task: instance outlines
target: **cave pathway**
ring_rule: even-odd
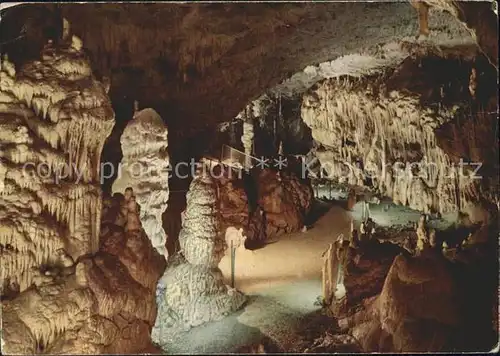
[[[249,301],[242,310],[220,321],[208,323],[187,332],[179,332],[174,335],[166,353],[175,354],[211,354],[234,353],[240,346],[259,343],[264,339],[269,338],[283,349],[288,350],[292,349],[300,339],[300,323],[304,318],[318,310],[319,306],[315,303],[321,294],[321,273],[323,261],[321,255],[340,233],[348,234],[350,229],[350,220],[354,218],[358,226],[361,215],[361,203],[356,204],[352,213],[335,204],[328,208],[329,203],[319,202],[329,209],[326,213],[319,218],[308,231],[281,236],[279,240],[264,247],[253,251],[240,248],[236,249],[235,287],[249,296]],[[371,205],[370,209],[376,222],[385,225],[404,225],[417,221],[420,214],[405,207],[397,206],[390,202],[384,202],[379,205]],[[226,284],[230,285],[231,267],[229,249],[219,265],[226,279]]]
[[[220,321],[208,323],[187,332],[180,332],[172,336],[172,342],[166,352],[191,354],[206,353],[234,353],[240,346],[260,343],[263,338],[270,338],[282,348],[289,349],[298,339],[299,324],[304,317],[320,308],[315,302],[321,294],[321,272],[323,262],[321,256],[328,246],[340,233],[349,231],[349,213],[340,207],[334,206],[316,222],[310,230],[281,236],[279,240],[260,249],[251,251],[242,249],[236,249],[235,287],[249,296],[249,301],[241,311]],[[226,284],[230,285],[230,255],[229,250],[219,266],[227,279]]]

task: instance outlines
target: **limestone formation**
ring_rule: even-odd
[[[165,345],[169,342],[167,328],[174,326],[188,328],[200,325],[206,322],[218,320],[240,308],[246,299],[241,293],[226,286],[221,272],[217,267],[224,254],[226,248],[223,234],[220,230],[218,202],[215,183],[207,173],[203,172],[192,180],[187,197],[187,206],[179,239],[181,247],[181,252],[169,258],[167,269],[158,285],[157,300],[159,310],[152,336],[153,340],[160,345]]]
[[[137,112],[126,127],[121,137],[121,142],[123,157],[120,166],[119,174],[112,187],[113,192],[123,193],[127,187],[133,188],[136,200],[140,207],[140,219],[143,227],[155,248],[166,258],[168,254],[165,246],[167,237],[162,225],[162,215],[166,209],[169,196],[168,182],[169,174],[169,159],[167,151],[168,143],[168,131],[161,117],[152,109],[148,108]]]
[[[305,217],[311,208],[313,196],[312,188],[307,182],[303,181],[294,173],[283,170],[278,172],[270,169],[255,170],[258,196],[258,204],[264,212],[266,221],[266,237],[278,236],[284,233],[299,231],[304,225]]]
[[[417,225],[416,231],[417,235],[417,243],[416,250],[417,254],[422,254],[431,247],[431,238],[434,240],[433,243],[436,244],[435,237],[435,232],[433,229],[429,229],[426,225],[426,215],[421,215]]]
[[[226,246],[234,248],[237,248],[244,247],[246,237],[243,232],[243,228],[236,229],[236,228],[231,226],[226,229],[225,236],[225,240]]]
[[[98,184],[101,149],[114,124],[114,114],[104,88],[92,76],[89,64],[81,49],[81,41],[73,41],[77,44],[71,47],[46,46],[39,61],[30,62],[17,71],[4,60],[0,74],[0,159],[3,173],[0,197],[0,240],[2,295],[2,352],[26,354],[92,354],[141,352],[153,349],[148,335],[156,312],[154,290],[163,268],[161,258],[155,253],[143,231],[135,228],[125,233],[123,228],[131,214],[122,219],[123,226],[114,225],[120,210],[120,201],[105,202],[102,221],[106,223],[101,234],[101,191]]]
[[[461,321],[460,317],[459,304],[454,296],[456,292],[456,285],[450,272],[443,259],[437,258],[412,258],[401,255],[396,257],[384,283],[381,294],[377,297],[366,300],[364,307],[356,314],[339,323],[344,327],[351,328],[352,333],[362,345],[365,351],[408,352],[445,351],[449,346]]]
[[[251,122],[244,122],[243,125],[243,134],[241,140],[242,141],[245,152],[246,157],[245,165],[247,169],[250,168],[251,163],[251,159],[253,143],[254,132],[253,123]]]
[[[396,203],[427,213],[433,212],[448,213],[467,210],[469,205],[477,206],[477,196],[485,194],[478,181],[466,168],[461,167],[438,145],[435,130],[454,118],[467,103],[463,98],[446,98],[454,95],[443,90],[445,84],[440,82],[426,84],[430,87],[400,90],[396,89],[410,82],[408,77],[416,78],[416,73],[407,74],[411,70],[426,70],[424,66],[416,67],[410,58],[395,69],[388,69],[385,74],[358,79],[348,77],[325,80],[304,96],[302,108],[302,119],[311,128],[313,137],[322,147],[314,150],[329,178],[353,186],[364,187],[392,199]],[[440,105],[423,107],[422,102],[456,100],[457,105]],[[429,71],[434,59],[428,59]],[[464,78],[462,85],[467,86],[469,81]]]
[[[261,241],[266,239],[265,232],[264,223],[259,212],[252,214],[250,213],[249,200],[243,184],[243,180],[236,178],[230,179],[226,177],[221,177],[218,181],[219,186],[220,202],[221,225],[222,231],[231,227],[236,228],[243,228],[243,233],[247,238],[247,242],[254,241]]]
[[[248,179],[247,184],[255,185],[255,191],[245,187],[244,180],[234,176],[221,176],[217,181],[219,185],[221,224],[223,230],[231,227],[243,229],[243,233],[246,238],[244,245],[248,248],[260,247],[270,240],[284,233],[298,231],[304,227],[305,217],[312,206],[312,190],[307,181],[301,179],[294,173],[284,170],[279,173],[271,170],[262,170],[256,167],[252,170],[251,175]]]
[[[442,256],[439,243],[443,238],[427,227],[423,216],[413,234],[426,235],[418,239],[425,241],[423,250],[413,257],[405,251],[394,258],[395,254],[403,251],[390,243],[372,244],[369,250],[362,247],[357,250],[353,265],[348,270],[345,281],[347,293],[347,305],[341,310],[332,310],[339,319],[339,325],[343,332],[348,332],[356,338],[364,352],[434,352],[471,349],[484,349],[491,346],[498,337],[496,326],[491,330],[491,322],[496,323],[498,314],[491,315],[492,295],[497,295],[496,278],[492,266],[496,263],[494,255],[488,247],[479,259],[470,259],[470,252],[456,250],[453,258]],[[443,242],[443,248],[450,254],[447,244]],[[454,229],[453,234],[461,232]],[[383,230],[379,228],[377,235]],[[450,264],[446,258],[454,262]]]
[[[334,294],[337,288],[337,277],[339,265],[339,262],[337,254],[337,250],[339,247],[339,242],[338,240],[333,243],[329,245],[327,250],[323,254],[322,284],[323,304],[327,306],[331,304],[334,297]]]
[[[4,56],[0,73],[0,178],[0,212],[1,280],[18,286],[20,293],[30,286],[39,266],[53,263],[57,258],[57,251],[63,249],[74,260],[81,255],[97,251],[98,246],[101,210],[101,191],[99,185],[100,156],[104,141],[114,125],[114,116],[109,99],[102,86],[92,75],[88,61],[82,51],[69,47],[55,47],[49,44],[43,50],[40,61],[29,62],[17,69]]]

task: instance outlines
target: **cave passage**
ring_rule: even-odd
[[[2,352],[6,354],[378,353],[490,352],[498,343],[498,223],[500,210],[498,124],[498,12],[492,1],[427,0],[403,2],[264,3],[71,3],[1,3],[0,10],[0,337]]]

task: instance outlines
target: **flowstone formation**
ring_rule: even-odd
[[[99,184],[100,156],[104,141],[111,131],[114,124],[114,113],[104,87],[94,79],[87,59],[82,51],[77,38],[73,37],[72,45],[55,47],[49,42],[42,52],[40,60],[28,63],[17,69],[4,57],[0,74],[0,237],[2,295],[10,291],[22,292],[29,288],[40,271],[41,266],[59,264],[58,251],[62,249],[73,260],[84,254],[96,252],[98,247],[101,207],[101,190]]]
[[[489,350],[498,341],[498,302],[496,266],[497,262],[493,242],[489,244],[467,243],[468,237],[463,243],[459,243],[471,230],[463,227],[451,227],[446,230],[434,230],[428,226],[426,219],[424,214],[413,228],[376,226],[370,239],[351,245],[344,267],[345,275],[344,282],[346,295],[327,304],[327,311],[338,319],[341,331],[351,334],[364,352],[430,352],[472,350]],[[447,246],[452,240],[456,240],[452,251]]]
[[[134,191],[137,202],[140,206],[140,220],[147,235],[158,252],[167,258],[168,254],[166,247],[167,236],[162,226],[162,214],[166,211],[169,194],[168,182],[169,174],[169,157],[167,152],[168,142],[168,131],[162,119],[153,109],[147,108],[136,113],[125,129],[121,137],[121,144],[123,156],[117,178],[113,184],[112,189],[114,193],[124,193],[127,187],[131,187]]]
[[[461,167],[438,145],[435,130],[459,116],[468,121],[467,115],[470,111],[471,95],[468,89],[469,75],[474,67],[474,54],[464,48],[462,61],[442,48],[442,57],[434,55],[430,49],[426,57],[409,57],[395,69],[390,69],[381,74],[360,78],[344,77],[323,81],[304,96],[302,108],[302,119],[311,128],[313,137],[318,144],[315,154],[321,162],[328,178],[354,186],[366,187],[392,199],[396,203],[427,213],[436,212],[443,214],[461,211],[469,215],[474,223],[486,223],[489,219],[480,203],[480,197],[485,194],[474,172],[473,162],[467,162]],[[440,71],[441,75],[430,77],[435,71]]]
[[[224,236],[220,230],[218,202],[216,187],[212,179],[204,172],[192,180],[187,197],[187,205],[179,238],[181,248],[181,252],[169,258],[166,271],[159,283],[157,294],[158,314],[152,334],[153,340],[161,346],[169,342],[169,327],[177,327],[188,328],[197,326],[209,321],[218,320],[240,308],[246,300],[245,296],[236,290],[230,288],[224,284],[222,272],[217,267],[224,254],[226,248]]]
[[[244,246],[248,247],[253,244],[260,242],[264,243],[267,239],[265,222],[263,211],[260,207],[256,207],[255,211],[251,211],[248,195],[245,189],[245,185],[244,180],[233,176],[238,175],[232,171],[231,176],[228,174],[221,175],[217,182],[219,189],[221,224],[221,231],[226,231],[230,228],[242,229],[245,240]],[[230,172],[222,167],[220,172]]]
[[[0,174],[0,238],[2,297],[2,351],[6,353],[33,354],[57,354],[154,352],[148,336],[156,313],[154,295],[157,281],[163,270],[162,259],[155,253],[141,227],[136,206],[132,202],[118,210],[128,214],[118,220],[108,207],[114,204],[107,202],[103,213],[104,229],[100,232],[102,203],[99,175],[101,149],[114,124],[114,114],[105,87],[94,79],[79,39],[74,36],[71,45],[54,47],[49,43],[42,52],[40,60],[25,64],[19,71],[4,57],[0,74]]]
[[[165,261],[152,247],[140,224],[136,204],[133,197],[114,196],[103,201],[102,228],[99,250],[96,254],[81,256],[75,263],[62,254],[58,264],[46,269],[35,278],[35,285],[22,293],[15,299],[2,302],[4,351],[8,353],[31,354],[92,354],[151,353],[158,352],[151,343],[149,334],[156,314],[155,293],[156,284],[165,266]]]

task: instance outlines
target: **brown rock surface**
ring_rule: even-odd
[[[344,284],[346,289],[346,307],[349,308],[358,304],[364,299],[379,294],[382,289],[386,276],[394,259],[402,250],[391,243],[379,243],[376,241],[370,241],[366,247],[358,249],[350,249],[349,253],[348,262],[345,268],[346,276],[344,280]],[[341,314],[346,311],[342,309]]]
[[[299,179],[295,174],[284,171],[275,171],[268,169],[264,169],[256,172],[256,179],[258,195],[258,203],[264,212],[266,221],[266,235],[269,237],[300,230],[304,224],[305,217],[311,206],[313,197],[312,190],[308,185],[301,183]]]
[[[450,350],[452,343],[456,341],[457,333],[462,321],[457,286],[449,265],[443,257],[438,255],[414,258],[400,254],[395,258],[385,280],[380,295],[365,300],[360,310],[353,315],[340,321],[341,327],[351,329],[351,333],[361,342],[365,351],[420,352],[439,351]]]
[[[113,353],[150,352],[154,351],[150,338],[150,334],[156,315],[155,291],[157,282],[165,267],[165,261],[153,248],[143,230],[136,230],[125,233],[123,227],[109,224],[103,228],[99,251],[94,255],[83,256],[76,264],[39,286],[30,288],[11,301],[2,302],[3,314],[3,334],[6,352],[35,353]],[[119,213],[119,209],[109,209],[104,214],[111,214],[103,217],[103,221],[115,220],[115,215]],[[115,196],[115,206],[119,208],[119,198]]]
[[[245,186],[245,181],[233,173],[230,180],[228,175],[218,180],[220,200],[220,208],[222,231],[231,226],[238,228],[243,228],[246,239],[245,246],[249,248],[261,246],[270,240],[284,233],[299,231],[304,225],[305,218],[311,207],[313,197],[312,190],[308,182],[299,179],[296,174],[286,171],[277,172],[269,169],[262,169],[255,168],[246,183],[253,185],[255,190]],[[249,203],[248,193],[254,195],[249,199],[255,203]],[[248,204],[253,205],[253,212]]]
[[[1,284],[14,286],[15,293],[2,293],[2,352],[30,354],[57,353],[81,354],[138,352],[151,346],[149,335],[156,315],[155,293],[156,283],[164,268],[141,227],[136,206],[120,197],[106,202],[101,216],[102,200],[99,178],[100,157],[104,141],[114,125],[114,114],[104,86],[95,79],[79,39],[74,37],[59,47],[50,43],[44,48],[39,61],[28,62],[17,71],[7,58],[3,59],[0,74],[0,140],[1,144],[0,225]],[[48,175],[40,170],[41,165],[47,167]]]

